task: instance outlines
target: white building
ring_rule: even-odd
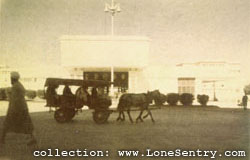
[[[182,63],[177,65],[178,75],[178,92],[181,93],[186,92],[191,93],[195,95],[200,94],[206,94],[210,96],[210,100],[216,100],[226,102],[231,102],[237,104],[237,101],[241,99],[243,92],[244,85],[242,76],[240,70],[240,63],[214,62],[198,62],[196,63]]]
[[[62,66],[68,70],[70,74],[70,78],[82,78],[86,79],[107,80],[111,80],[113,71],[114,86],[117,91],[120,87],[125,89],[129,92],[143,92],[147,90],[147,86],[143,72],[144,68],[148,65],[149,53],[150,41],[147,37],[124,36],[62,36],[61,39],[61,58]]]
[[[204,94],[209,95],[211,101],[217,101],[219,106],[222,105],[226,107],[237,107],[238,102],[242,99],[244,84],[243,78],[241,74],[240,67],[240,63],[214,62],[198,62],[196,63],[181,63],[175,66],[162,65],[154,66],[148,66],[144,71],[145,74],[149,82],[150,90],[157,89],[164,93],[192,93],[196,99],[198,94]]]
[[[177,82],[178,77],[177,70],[176,66],[172,65],[169,65],[159,64],[157,65],[152,65],[148,66],[144,69],[143,73],[145,76],[146,81],[147,79],[148,85],[148,90],[152,90],[159,89],[161,93],[167,94],[168,93],[178,93],[178,80]]]

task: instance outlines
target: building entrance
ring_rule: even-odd
[[[114,72],[114,87],[119,91],[117,92],[122,92],[122,93],[127,91],[129,86],[128,84],[129,79],[129,75],[128,72]],[[92,71],[94,72],[84,72],[83,75],[84,80],[100,80],[111,81],[111,72],[98,72]]]

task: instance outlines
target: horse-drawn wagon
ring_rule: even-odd
[[[155,102],[159,99],[161,95],[159,91],[157,90],[150,92],[138,94],[130,93],[126,93],[121,96],[116,110],[109,109],[112,103],[111,97],[109,95],[109,88],[112,83],[108,81],[96,80],[91,80],[69,79],[51,78],[47,78],[45,84],[46,90],[45,97],[47,102],[46,106],[56,108],[54,115],[55,120],[61,123],[69,121],[74,117],[77,112],[83,108],[83,106],[88,106],[88,108],[94,110],[93,115],[93,119],[96,123],[101,124],[107,122],[109,117],[112,112],[119,112],[119,117],[118,115],[117,121],[124,121],[125,119],[124,111],[127,112],[130,120],[133,124],[133,121],[129,111],[140,111],[140,113],[136,120],[137,121],[143,121],[141,117],[143,112],[143,111],[147,111],[147,115],[143,117],[151,116],[152,122],[154,122],[149,106],[154,100]],[[60,95],[57,94],[56,89],[60,86],[64,86],[63,93]],[[69,86],[76,86],[77,88],[74,95]],[[130,109],[133,107],[137,107],[139,109]]]
[[[51,107],[55,107],[56,109],[54,115],[55,120],[61,123],[69,121],[74,117],[76,113],[84,107],[82,106],[88,106],[88,108],[94,110],[93,114],[93,118],[96,123],[105,123],[109,116],[112,111],[108,109],[112,105],[112,101],[108,94],[109,93],[109,89],[111,82],[104,81],[98,80],[91,80],[69,79],[51,78],[47,78],[45,84],[46,90],[45,97],[47,102],[46,106]],[[63,93],[62,95],[57,94],[56,89],[60,86],[64,86]],[[74,86],[77,87],[75,94],[71,92],[70,86]],[[88,91],[91,90],[91,93]]]

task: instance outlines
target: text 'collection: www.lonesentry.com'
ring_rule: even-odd
[[[223,152],[219,152],[215,150],[203,150],[199,149],[193,150],[184,150],[180,149],[170,150],[155,150],[147,149],[143,151],[135,150],[118,150],[114,153],[108,150],[92,150],[84,149],[66,150],[52,149],[49,149],[45,150],[36,150],[33,152],[33,156],[36,157],[80,157],[84,158],[85,157],[91,158],[92,157],[109,157],[112,153],[112,155],[115,154],[119,157],[163,157],[167,158],[176,157],[183,157],[203,158],[201,157],[213,159],[220,157],[235,157],[242,158],[247,157],[247,155],[246,151],[242,150],[228,150]]]

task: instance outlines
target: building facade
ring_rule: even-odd
[[[200,94],[206,94],[210,96],[210,100],[218,101],[222,101],[233,102],[237,103],[238,100],[240,100],[243,93],[243,86],[244,88],[243,80],[240,69],[240,63],[214,62],[198,62],[196,63],[184,63],[177,65],[178,71],[178,93],[187,92],[191,93],[195,95]]]
[[[70,76],[69,78],[82,78],[86,80],[94,79],[95,80],[106,80],[114,82],[114,92],[143,92],[146,90],[145,86],[145,82],[143,72],[144,68],[148,66],[149,52],[150,41],[147,37],[124,36],[62,36],[61,39],[61,54],[62,66],[69,72]]]
[[[243,95],[244,82],[241,72],[239,63],[217,62],[197,62],[195,63],[181,63],[175,66],[162,65],[156,66],[149,66],[144,72],[149,82],[150,89],[158,89],[164,93],[180,93],[178,94],[187,93],[192,93],[196,99],[198,94],[205,94],[209,96],[210,101],[215,102],[219,102],[218,105],[224,103],[226,107],[238,107],[237,105],[241,99]]]

